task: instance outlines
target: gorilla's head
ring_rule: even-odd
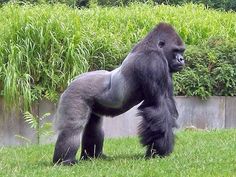
[[[185,46],[182,40],[179,35],[175,32],[174,28],[170,25],[165,23],[160,23],[155,29],[155,31],[157,35],[157,42],[158,46],[162,49],[165,56],[168,62],[170,72],[176,72],[182,70],[185,64],[183,55],[185,50]]]

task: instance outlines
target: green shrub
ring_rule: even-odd
[[[204,43],[200,45],[193,46],[189,46],[186,54],[187,65],[185,70],[181,73],[177,73],[174,78],[175,82],[175,92],[179,95],[200,96],[204,98],[214,95],[220,96],[223,95],[227,95],[232,96],[236,95],[236,80],[235,82],[236,74],[236,44],[234,40],[217,39],[213,38]]]
[[[111,70],[120,65],[123,60],[135,44],[141,39],[160,21],[164,21],[173,24],[187,45],[186,57],[187,61],[187,66],[185,70],[174,77],[175,85],[176,95],[192,95],[204,97],[212,95],[236,95],[236,76],[236,54],[236,14],[229,12],[223,12],[212,10],[207,10],[201,5],[197,5],[189,4],[182,6],[173,7],[168,5],[153,6],[149,4],[135,4],[125,7],[112,7],[108,8],[94,7],[89,9],[75,10],[60,4],[52,5],[40,5],[34,6],[28,5],[22,6],[10,4],[2,6],[0,13],[0,88],[5,101],[11,105],[16,104],[23,100],[26,109],[34,100],[45,97],[51,100],[56,100],[59,93],[63,91],[69,82],[77,75],[88,70],[103,69]]]

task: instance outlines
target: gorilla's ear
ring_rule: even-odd
[[[161,49],[162,48],[165,46],[165,41],[161,40],[158,41],[158,45]]]

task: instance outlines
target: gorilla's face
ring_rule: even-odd
[[[184,57],[183,57],[185,49],[185,48],[184,44],[183,44],[181,39],[178,40],[172,44],[173,42],[173,40],[165,41],[159,41],[158,46],[163,49],[163,52],[168,62],[169,68],[169,69],[171,73],[181,71],[183,68],[185,64]]]
[[[176,47],[172,47],[171,51],[169,53],[171,54],[166,56],[168,56],[167,58],[170,70],[170,72],[177,72],[182,70],[185,64],[184,58],[183,56],[185,49],[183,46],[174,46]]]

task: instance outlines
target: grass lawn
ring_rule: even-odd
[[[200,131],[186,131],[178,132],[177,135],[175,150],[169,157],[161,159],[159,158],[148,160],[143,159],[145,150],[139,143],[138,138],[107,139],[105,142],[104,152],[110,157],[107,159],[102,159],[87,161],[80,161],[79,164],[72,167],[59,166],[55,166],[51,163],[54,145],[33,145],[21,147],[16,147],[0,148],[0,175],[5,177],[9,176],[13,177],[18,176],[25,176],[29,177],[36,176],[50,177],[57,176],[63,177],[70,176],[82,176],[97,177],[101,176],[114,177],[135,177],[140,176],[144,177],[171,176],[200,176],[204,177],[209,176],[236,176],[236,129],[234,130]]]

